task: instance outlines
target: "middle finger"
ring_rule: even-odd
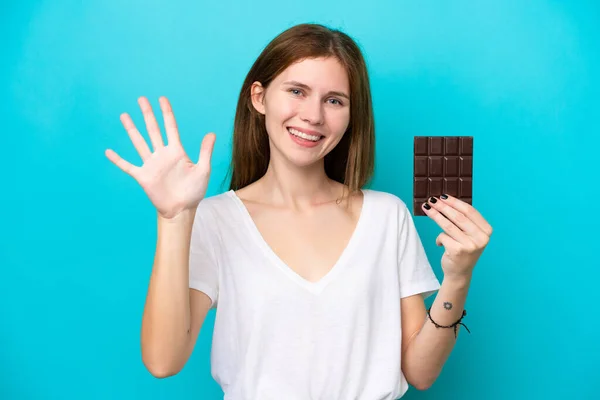
[[[428,215],[438,223],[442,229],[457,241],[466,243],[467,236],[473,237],[477,237],[477,233],[478,227],[461,213],[447,204],[434,197],[430,197],[427,202],[432,208],[432,209],[426,211]]]

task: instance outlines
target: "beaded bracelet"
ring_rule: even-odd
[[[470,335],[470,332],[467,326],[460,321],[467,315],[466,309],[465,311],[464,309],[461,318],[453,324],[448,326],[445,326],[437,324],[431,317],[430,313],[431,307],[427,310],[427,314],[432,323],[437,327],[435,328],[450,328],[454,327],[455,337],[456,339],[457,335],[457,328],[459,324],[464,326],[467,330]]]

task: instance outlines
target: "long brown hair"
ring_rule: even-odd
[[[369,79],[366,64],[358,45],[346,34],[319,24],[300,24],[288,29],[280,34],[267,45],[255,62],[246,76],[239,95],[234,124],[232,158],[228,174],[231,178],[229,189],[238,190],[256,181],[266,173],[270,156],[269,140],[266,129],[264,115],[255,110],[251,100],[251,85],[257,81],[266,89],[277,76],[293,63],[308,58],[335,57],[346,69],[350,86],[350,120],[348,128],[343,137],[334,149],[324,157],[325,173],[329,178],[346,185],[352,193],[366,185],[373,176],[375,152],[374,121]]]

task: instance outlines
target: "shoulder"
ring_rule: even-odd
[[[205,196],[199,204],[199,207],[212,207],[217,206],[230,201],[231,195],[231,191],[226,191],[224,192]]]
[[[235,209],[236,205],[232,197],[230,192],[224,192],[204,197],[197,206],[193,224],[193,231],[198,238],[201,237],[206,238],[214,244],[220,241],[222,237],[230,235],[238,222],[236,219],[238,214]]]
[[[393,210],[396,210],[403,213],[409,211],[408,207],[405,201],[398,196],[392,193],[388,192],[370,189],[363,189],[365,196],[368,196],[370,201],[375,204],[375,208],[380,210],[384,212],[389,212]]]
[[[377,224],[382,229],[390,229],[393,231],[397,231],[408,221],[412,218],[410,209],[405,201],[397,195],[389,192],[374,190],[363,190],[369,203],[369,215]]]
[[[229,191],[207,196],[201,200],[196,209],[196,215],[201,219],[209,218],[216,219],[220,216],[230,214],[230,208],[236,204],[232,200],[232,196],[230,191]]]

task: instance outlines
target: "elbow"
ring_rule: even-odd
[[[160,366],[148,364],[149,363],[144,363],[144,364],[146,368],[150,373],[150,374],[156,378],[162,379],[170,377],[175,375],[180,371],[175,371],[171,369]]]
[[[429,389],[434,383],[439,375],[439,373],[433,373],[433,371],[426,371],[421,368],[415,368],[414,364],[410,364],[406,361],[406,357],[402,365],[402,372],[408,384],[416,389],[420,391],[425,391]]]
[[[148,369],[148,370],[151,374],[153,376],[156,378],[161,379],[167,378],[175,375],[177,373],[173,373],[167,370],[155,369]]]
[[[435,380],[433,377],[419,376],[419,374],[411,373],[405,373],[404,374],[408,383],[409,384],[416,389],[420,391],[425,391],[429,389],[433,384]]]
[[[181,357],[176,356],[173,351],[160,351],[159,345],[150,346],[142,340],[141,353],[141,360],[146,369],[153,376],[160,379],[167,378],[175,375],[180,372],[183,367],[183,363],[181,361]]]
[[[142,361],[145,367],[151,375],[157,378],[161,379],[170,377],[176,375],[179,371],[179,369],[176,369],[166,363],[162,362],[151,361],[146,357],[142,357]]]
[[[425,382],[418,382],[410,383],[414,388],[420,391],[425,391],[429,389],[432,385],[432,382],[427,382],[423,381]]]

